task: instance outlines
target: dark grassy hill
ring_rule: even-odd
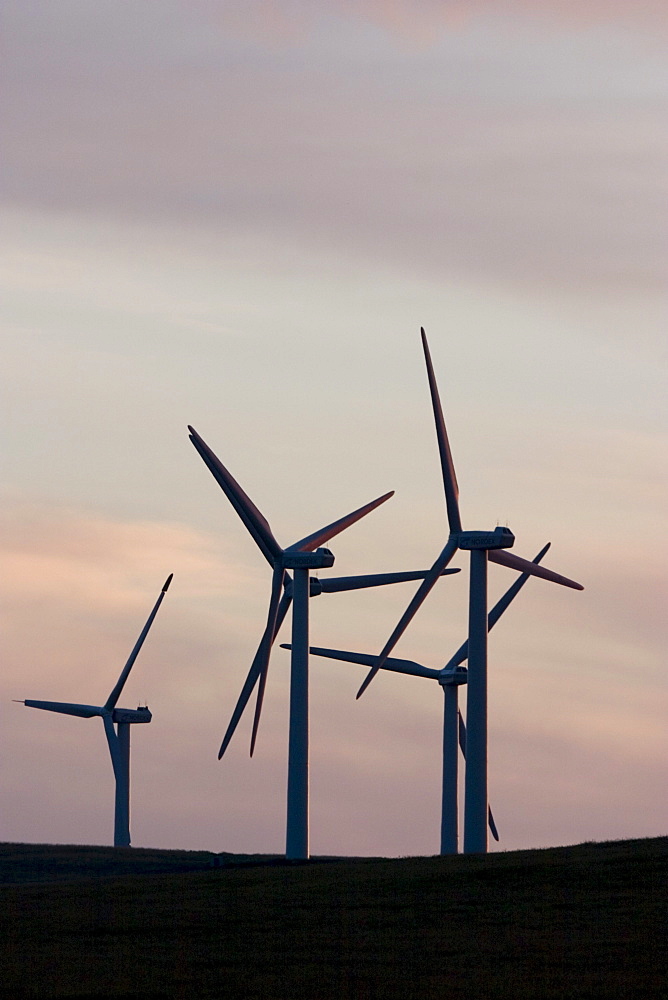
[[[131,848],[114,848],[106,846],[50,845],[0,843],[0,886],[30,882],[70,881],[90,877],[158,874],[205,870],[214,864],[259,863],[270,861],[273,856],[253,855],[215,854],[211,852]]]
[[[25,862],[20,852],[52,858],[54,852],[79,853],[79,879],[2,886],[0,949],[2,968],[0,995],[7,998],[50,997],[234,998],[297,1000],[379,1000],[516,998],[520,1000],[664,999],[668,994],[667,894],[668,838],[469,857],[334,861],[296,866],[250,864],[201,869],[211,856],[198,852],[126,851],[133,873],[111,878],[103,858],[116,852],[101,848],[60,848],[13,845],[15,873]],[[86,855],[94,864],[87,873],[82,861]]]

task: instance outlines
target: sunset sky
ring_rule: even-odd
[[[4,652],[0,683],[2,841],[105,844],[113,832],[113,777],[101,723],[28,710],[12,698],[104,703],[169,572],[175,579],[122,697],[123,707],[149,703],[154,722],[132,732],[132,832],[134,846],[275,852],[284,851],[289,653],[274,650],[256,755],[249,761],[250,712],[221,763],[218,748],[264,626],[271,579],[267,564],[187,438],[187,423],[195,426],[262,511],[283,546],[393,488],[395,497],[333,542],[334,575],[428,568],[445,543],[447,524],[419,327],[427,330],[457,472],[464,528],[512,527],[516,553],[531,559],[549,539],[548,566],[585,584],[582,594],[533,579],[490,636],[490,797],[504,850],[667,833],[666,498],[665,318],[667,21],[659,2],[330,1],[6,0],[3,4],[2,367],[3,496],[0,541]],[[382,673],[356,703],[364,667],[311,659],[311,850],[317,854],[434,854],[439,843],[442,692],[431,681]],[[310,603],[313,645],[378,653],[416,588],[406,583],[391,591],[322,596]],[[460,574],[438,584],[395,653],[440,668],[466,636],[467,560],[459,553]],[[490,567],[490,601],[511,584],[513,573]]]

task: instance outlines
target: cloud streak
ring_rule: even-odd
[[[402,266],[495,277],[524,284],[599,286],[604,283],[656,290],[666,267],[660,227],[665,149],[659,126],[664,74],[650,42],[570,35],[557,38],[538,32],[530,41],[510,28],[495,37],[479,28],[465,42],[446,38],[436,47],[403,61],[379,42],[375,59],[314,41],[296,61],[287,53],[245,47],[224,32],[206,39],[172,9],[149,44],[140,21],[136,38],[125,35],[122,20],[108,38],[104,5],[75,28],[66,14],[48,44],[17,17],[17,56],[8,69],[7,196],[18,203],[126,217],[167,218],[184,225],[217,225],[234,231],[281,232],[287,237],[382,258]],[[281,17],[282,5],[267,5],[245,15],[250,25]],[[402,17],[408,6],[378,4],[372,17]],[[438,16],[436,5],[426,4],[415,16]]]

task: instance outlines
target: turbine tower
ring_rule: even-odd
[[[130,725],[141,723],[150,723],[152,716],[147,707],[139,707],[135,710],[116,707],[133,665],[152,625],[173,576],[170,574],[128,659],[115,685],[103,706],[96,706],[45,701],[27,700],[20,702],[29,707],[84,718],[100,716],[103,721],[115,779],[115,802],[114,847],[129,847],[131,842],[129,825],[130,749]]]
[[[463,531],[459,508],[459,491],[425,331],[420,329],[429,383],[443,478],[449,534],[446,544],[419,588],[359,690],[357,697],[361,695],[390,654],[435,583],[458,549],[470,550],[468,668],[467,723],[468,729],[465,792],[464,853],[487,852],[487,568],[490,561],[578,590],[584,589],[581,584],[505,551],[514,544],[514,535],[508,528],[498,527],[491,531]]]
[[[258,689],[251,741],[251,756],[254,750],[266,684],[271,648],[280,627],[292,603],[292,631],[287,808],[286,856],[292,859],[309,857],[308,814],[309,780],[308,659],[309,595],[325,589],[326,581],[311,581],[309,571],[333,566],[334,556],[323,544],[360,519],[391,497],[392,491],[283,549],[276,540],[267,521],[215,454],[193,428],[189,427],[191,441],[272,568],[272,583],[266,626],[219,751],[219,759],[223,756],[256,685]],[[342,578],[339,589],[355,589],[350,578]],[[362,586],[372,586],[367,577]]]
[[[388,657],[380,669],[436,680],[443,690],[444,701],[442,756],[442,783],[440,855],[457,854],[459,845],[458,774],[457,745],[466,761],[466,727],[458,706],[458,688],[468,681],[468,670],[460,665],[468,658],[468,644],[466,640],[440,671],[410,660]],[[310,647],[311,654],[338,660],[373,667],[378,659],[375,655],[318,647]],[[488,630],[493,627],[517,595],[529,578],[529,573],[523,573],[508,589],[488,614]],[[491,809],[488,807],[488,826],[495,840],[500,840]],[[551,546],[547,543],[533,561],[537,565]],[[281,644],[282,648],[291,649],[290,644]]]

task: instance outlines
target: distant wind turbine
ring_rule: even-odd
[[[331,581],[312,581],[309,571],[333,566],[334,554],[322,545],[393,496],[393,490],[284,549],[277,542],[267,521],[215,454],[193,428],[189,427],[191,441],[272,568],[272,583],[266,627],[219,750],[219,759],[223,756],[256,685],[258,690],[251,742],[251,756],[254,749],[266,684],[271,648],[279,629],[292,603],[292,642],[289,735],[286,850],[287,858],[307,858],[309,854],[308,827],[309,767],[308,681],[308,604],[310,595],[329,590]],[[341,578],[338,583],[339,590],[356,589],[351,578]],[[373,586],[368,577],[360,586]]]
[[[584,589],[582,585],[543,567],[505,551],[514,544],[514,535],[508,528],[498,527],[493,531],[463,531],[458,502],[459,491],[435,377],[425,333],[421,328],[422,344],[426,363],[441,463],[449,528],[449,536],[445,546],[422,583],[360,688],[357,697],[361,695],[392,651],[439,577],[458,549],[470,550],[467,727],[467,760],[465,794],[464,853],[487,852],[487,572],[488,560],[578,590]]]
[[[388,657],[380,669],[436,680],[443,690],[444,704],[442,752],[442,782],[440,854],[458,854],[458,771],[457,744],[466,760],[466,727],[458,705],[458,687],[468,682],[468,670],[460,665],[467,659],[469,641],[465,641],[440,671],[410,660]],[[508,589],[488,614],[488,630],[493,627],[517,595],[531,575],[524,572]],[[317,647],[310,647],[311,654],[338,660],[373,667],[378,657],[374,655]],[[500,840],[491,809],[488,807],[488,826],[495,840]],[[548,542],[534,559],[534,564],[538,564],[551,546]],[[291,649],[290,644],[281,644],[282,648]]]
[[[130,847],[129,811],[130,763],[130,725],[140,723],[150,723],[152,716],[147,707],[139,707],[135,710],[116,707],[126,681],[155,618],[173,576],[170,574],[128,659],[115,685],[103,706],[96,706],[45,701],[27,700],[20,702],[28,707],[84,718],[100,716],[103,721],[115,779],[115,802],[114,847]]]

